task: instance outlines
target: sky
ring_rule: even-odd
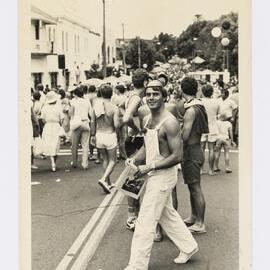
[[[155,0],[106,0],[106,25],[109,33],[118,38],[122,38],[122,23],[124,23],[125,33],[125,38],[133,38],[137,36],[147,39],[151,39],[156,36],[161,32],[163,32],[179,36],[186,27],[194,21],[194,15],[201,14],[206,19],[216,19],[223,15],[232,11],[239,12],[239,2],[248,2],[244,0]],[[74,17],[88,25],[95,31],[102,33],[102,0],[46,0],[33,0],[31,2],[45,5],[44,8],[49,8],[52,12],[59,13],[66,13],[70,16]]]

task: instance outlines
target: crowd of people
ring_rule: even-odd
[[[238,88],[236,79],[227,85],[219,80],[215,82],[199,81],[189,76],[172,74],[150,74],[144,69],[136,69],[132,75],[132,81],[128,84],[120,83],[114,86],[107,83],[97,86],[80,84],[69,93],[61,89],[45,91],[42,84],[38,85],[32,95],[31,115],[33,131],[32,158],[32,170],[38,170],[34,163],[36,153],[42,158],[48,158],[52,172],[57,171],[57,155],[61,146],[71,144],[71,167],[78,168],[78,148],[82,148],[81,169],[87,170],[89,161],[94,159],[98,163],[102,161],[103,173],[97,181],[106,194],[110,193],[114,186],[111,176],[117,161],[123,159],[126,165],[136,167],[138,176],[147,176],[147,182],[143,199],[136,200],[128,197],[128,214],[126,228],[134,231],[129,263],[126,269],[147,269],[153,242],[162,240],[163,229],[180,250],[179,256],[173,261],[178,264],[185,263],[198,251],[198,244],[191,233],[207,233],[204,218],[206,204],[201,186],[201,175],[207,173],[211,176],[216,176],[221,171],[219,161],[222,148],[225,156],[225,173],[231,173],[229,151],[238,145]],[[178,205],[176,193],[176,185],[180,170],[190,193],[191,215],[182,221],[177,211]],[[206,145],[208,149],[208,166],[204,165]],[[41,142],[42,150],[38,154],[36,142]]]

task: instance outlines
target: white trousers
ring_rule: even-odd
[[[130,260],[127,269],[130,270],[147,270],[149,262],[152,247],[154,240],[155,232],[157,224],[159,223],[168,236],[174,243],[178,249],[186,253],[190,253],[197,247],[197,243],[183,221],[179,214],[173,207],[171,193],[177,181],[177,173],[176,168],[172,168],[160,171],[149,177],[146,185],[146,189],[136,224],[134,235],[132,240]]]

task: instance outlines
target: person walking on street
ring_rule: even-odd
[[[82,169],[88,169],[88,154],[89,148],[90,130],[91,128],[91,132],[95,133],[94,122],[94,116],[92,107],[88,99],[84,99],[84,92],[81,87],[77,87],[74,91],[74,98],[71,102],[70,114],[71,116],[70,127],[72,131],[72,148],[71,146],[72,154],[72,160],[71,165],[75,168],[77,167],[78,155],[78,149],[79,143],[81,143],[82,149]],[[90,121],[90,126],[88,125]]]
[[[147,179],[146,188],[141,207],[136,224],[131,246],[131,251],[129,263],[125,270],[147,270],[152,249],[156,227],[159,222],[163,229],[180,251],[179,256],[173,260],[175,263],[184,264],[198,251],[198,245],[178,213],[173,207],[171,193],[177,182],[177,165],[180,161],[181,155],[180,127],[176,119],[170,112],[165,109],[164,102],[164,87],[160,86],[149,84],[146,89],[146,101],[152,113],[146,116],[143,121],[145,129],[144,144],[134,157],[127,162],[137,167],[137,173],[138,177],[147,175]]]
[[[201,140],[201,144],[204,154],[205,152],[206,144],[207,142],[209,153],[208,157],[209,167],[209,171],[208,173],[212,176],[217,174],[214,171],[214,166],[215,154],[214,150],[215,144],[217,140],[218,134],[218,130],[217,119],[220,112],[220,104],[218,100],[219,99],[212,98],[213,92],[213,87],[209,84],[207,84],[202,87],[202,93],[204,97],[201,99],[207,113],[208,121],[209,133],[205,134],[202,134]]]
[[[56,170],[56,164],[57,154],[60,148],[60,130],[61,126],[64,116],[62,112],[62,108],[59,102],[59,97],[54,91],[50,91],[47,95],[46,99],[46,103],[43,107],[41,113],[41,118],[45,125],[44,125],[42,138],[43,142],[43,154],[50,157],[51,165],[51,169],[54,173]]]
[[[116,151],[118,143],[117,140],[117,130],[119,126],[119,111],[117,107],[111,101],[113,91],[111,86],[107,85],[103,85],[100,90],[101,94],[101,98],[97,100],[93,103],[93,107],[95,118],[96,133],[95,136],[96,146],[99,150],[102,156],[104,173],[101,178],[98,182],[103,189],[106,193],[110,193],[110,191],[113,186],[110,179],[110,176],[115,166],[116,162]]]
[[[184,116],[184,120],[182,133],[183,145],[183,159],[181,164],[184,181],[188,186],[190,194],[191,216],[184,220],[186,224],[190,225],[189,230],[196,233],[205,233],[206,231],[204,222],[205,208],[205,201],[200,182],[201,178],[200,172],[204,161],[204,155],[201,146],[201,135],[204,133],[209,133],[207,114],[202,102],[195,98],[198,90],[198,83],[194,78],[186,77],[181,81],[181,88],[183,92],[183,96],[186,101],[185,107],[186,111]]]
[[[229,155],[230,147],[234,147],[235,145],[234,141],[233,140],[233,135],[232,126],[231,122],[227,121],[224,115],[221,115],[219,120],[217,121],[218,125],[218,130],[219,132],[218,137],[215,148],[215,162],[214,171],[216,172],[220,172],[219,165],[219,161],[222,147],[224,149],[225,165],[225,172],[227,173],[231,173],[232,171],[230,168],[230,160]]]
[[[145,88],[148,82],[148,74],[146,70],[140,68],[135,70],[132,77],[132,81],[134,88],[130,93],[124,105],[125,107],[125,112],[122,119],[122,125],[126,125],[128,128],[128,133],[126,143],[126,152],[127,156],[133,155],[143,144],[143,138],[140,132],[140,124],[138,115],[138,111],[139,107],[143,105],[142,99],[144,95]],[[139,209],[139,200],[133,199],[135,198],[128,197],[128,218],[126,224],[127,229],[134,230],[136,221],[138,215]]]

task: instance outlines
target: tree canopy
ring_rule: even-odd
[[[200,56],[206,61],[202,67],[207,68],[214,70],[222,70],[223,68],[224,50],[228,49],[229,61],[229,71],[234,74],[238,73],[238,15],[232,12],[232,13],[225,15],[221,16],[218,20],[212,21],[200,20],[202,21],[197,21],[187,27],[187,29],[181,33],[181,34],[177,39],[177,54],[181,57],[186,58],[190,60],[196,56]],[[222,35],[218,38],[214,38],[211,34],[212,29],[217,26],[221,28],[225,21],[230,22],[230,28],[226,30],[222,28]],[[221,43],[221,39],[226,36],[230,41],[230,42],[226,49]]]

